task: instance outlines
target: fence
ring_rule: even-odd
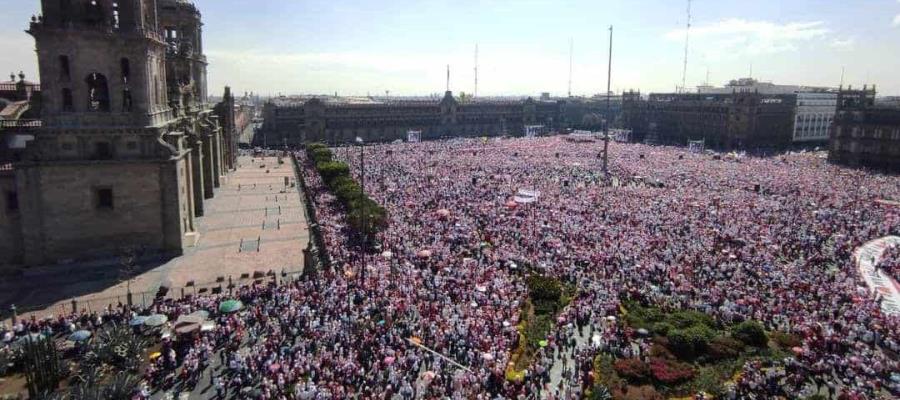
[[[306,272],[315,273],[320,269],[325,268],[330,268],[330,258],[327,251],[319,224],[317,220],[314,199],[306,183],[301,169],[302,167],[297,159],[295,154],[291,152],[291,159],[294,167],[295,177],[299,185],[298,189],[303,197],[305,205],[304,210],[310,231],[310,241],[307,248],[304,252]]]
[[[300,271],[289,272],[283,269],[280,273],[270,270],[266,272],[258,271],[251,273],[245,273],[236,278],[232,276],[224,277],[218,277],[215,281],[199,283],[191,281],[182,287],[169,288],[164,286],[155,291],[131,292],[131,305],[143,308],[150,306],[156,301],[163,299],[182,299],[194,296],[201,295],[228,293],[236,288],[251,285],[265,284],[271,282],[276,284],[290,282],[301,277],[304,272]],[[10,322],[14,317],[20,319],[34,317],[38,319],[55,315],[66,315],[83,311],[89,313],[111,307],[128,304],[128,294],[124,293],[120,295],[99,297],[87,296],[49,304],[37,304],[3,310],[3,322]]]

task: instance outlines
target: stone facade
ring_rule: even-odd
[[[406,139],[408,130],[421,130],[423,139],[457,136],[495,136],[504,134],[523,135],[525,125],[543,125],[551,130],[560,128],[564,123],[565,101],[536,101],[530,98],[522,101],[501,101],[475,100],[460,102],[448,91],[441,100],[404,101],[374,101],[350,102],[316,98],[294,103],[284,103],[268,102],[263,109],[264,125],[262,135],[255,140],[257,145],[297,145],[305,142],[320,141],[330,143],[351,142],[358,136],[369,142],[383,142]]]
[[[186,0],[43,0],[41,16],[33,19],[28,32],[35,38],[41,79],[41,123],[21,160],[13,164],[20,241],[12,256],[0,262],[36,265],[108,255],[135,246],[176,255],[197,241],[194,217],[202,214],[203,199],[211,197],[227,171],[222,146],[224,133],[207,103],[206,62],[202,50],[200,12]]]
[[[690,141],[704,140],[707,147],[722,149],[770,149],[788,147],[792,141],[796,94],[761,94],[757,92],[735,92],[727,94],[651,94],[644,100],[638,92],[628,92],[623,95],[623,120],[625,127],[633,131],[633,140],[662,144],[686,145]]]
[[[875,88],[865,87],[861,90],[842,90],[838,96],[838,110],[834,120],[829,145],[829,160],[836,163],[859,167],[864,167],[900,173],[900,108],[875,104]]]

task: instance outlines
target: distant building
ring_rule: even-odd
[[[543,125],[553,131],[565,124],[563,120],[565,101],[539,101],[529,98],[522,100],[498,100],[477,98],[461,103],[448,90],[442,98],[409,99],[393,98],[342,98],[326,96],[289,99],[277,99],[267,102],[263,108],[264,126],[253,142],[258,145],[298,145],[305,142],[320,141],[328,143],[352,142],[357,136],[369,142],[382,142],[406,139],[408,130],[420,130],[422,140],[444,137],[466,136],[471,137],[505,135],[524,136],[525,125]]]
[[[797,104],[794,123],[793,136],[794,143],[805,142],[828,142],[830,129],[837,109],[837,100],[838,94],[835,92],[797,92]]]
[[[669,94],[661,93],[651,94],[644,100],[640,93],[631,91],[623,94],[622,118],[624,127],[632,130],[632,139],[641,142],[687,146],[689,141],[703,141],[706,148],[729,149],[770,149],[788,147],[792,142],[795,110],[797,99],[797,94],[764,94],[753,91],[734,91],[727,93],[687,93]]]
[[[794,94],[802,92],[822,92],[833,91],[833,88],[811,86],[775,84],[770,82],[761,82],[752,78],[739,78],[741,79],[732,80],[727,84],[722,87],[704,86],[698,86],[697,91],[701,94],[729,94],[735,92],[756,92],[769,95],[780,94]]]
[[[838,110],[835,118],[829,146],[829,159],[833,162],[851,166],[864,167],[900,173],[900,108],[875,105],[875,88],[865,87],[861,90],[842,90],[838,96]]]
[[[783,85],[757,81],[751,78],[743,78],[731,81],[723,87],[697,86],[697,93],[652,94],[645,100],[633,92],[624,104],[623,119],[624,127],[634,129],[634,139],[667,144],[686,145],[688,141],[705,141],[705,147],[724,149],[776,149],[798,144],[827,142],[829,129],[836,110],[837,94],[833,88],[793,85]]]
[[[10,74],[10,81],[0,82],[0,164],[5,164],[19,159],[25,147],[26,143],[34,138],[33,131],[41,125],[39,118],[41,103],[41,89],[39,84],[25,80],[25,74],[19,72],[18,77],[14,74]]]

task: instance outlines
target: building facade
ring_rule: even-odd
[[[370,141],[382,142],[406,139],[408,130],[421,131],[423,140],[445,137],[471,137],[509,135],[523,135],[525,125],[543,125],[549,129],[557,129],[564,124],[565,101],[536,101],[530,98],[520,101],[475,100],[460,102],[448,90],[442,99],[411,101],[373,100],[369,98],[353,101],[315,97],[298,101],[285,102],[269,101],[263,107],[264,124],[261,132],[255,140],[255,145],[298,145],[305,142],[320,141],[331,143],[351,142],[357,137]]]
[[[794,112],[797,96],[793,94],[775,94],[767,95],[756,92],[734,92],[726,94],[699,94],[695,93],[681,94],[650,94],[646,100],[637,92],[630,91],[623,94],[623,126],[632,131],[632,141],[685,146],[690,141],[704,141],[706,147],[729,150],[736,149],[767,149],[787,147],[792,143]]]
[[[793,134],[793,142],[797,143],[804,142],[827,142],[829,137],[829,132],[837,110],[837,99],[838,95],[836,92],[825,91],[821,92],[801,92],[797,93],[797,103],[795,115]]]
[[[0,180],[5,194],[7,217],[14,221],[7,233],[13,244],[0,263],[34,265],[111,255],[129,246],[176,254],[197,241],[195,218],[203,213],[203,200],[214,195],[213,189],[221,184],[235,154],[226,151],[226,135],[206,101],[206,64],[202,49],[200,12],[187,0],[42,0],[42,15],[33,19],[27,32],[35,38],[41,82],[41,124],[22,156]]]
[[[842,90],[838,96],[838,111],[835,118],[829,144],[829,160],[839,164],[883,170],[900,174],[900,108],[875,104],[875,88],[865,87],[861,90]]]

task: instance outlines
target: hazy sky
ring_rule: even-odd
[[[253,90],[263,94],[294,93],[385,94],[430,94],[444,91],[446,64],[451,64],[451,90],[471,92],[474,86],[474,48],[479,45],[479,95],[552,93],[563,96],[567,91],[570,37],[574,43],[573,94],[591,94],[605,91],[609,24],[615,25],[612,88],[617,91],[633,88],[645,91],[671,91],[681,82],[686,16],[686,0],[595,0],[591,1],[467,0],[437,1],[429,0],[195,0],[203,14],[205,50],[209,58],[210,94],[219,94],[226,83],[240,92]],[[779,83],[837,86],[844,66],[846,84],[875,83],[883,96],[900,94],[900,0],[694,0],[687,82],[689,88],[705,82],[708,69],[710,82],[719,85],[732,78],[748,76],[752,65],[754,78]],[[37,74],[32,38],[23,32],[31,15],[39,12],[39,0],[0,0],[0,72],[24,70],[31,78]]]

